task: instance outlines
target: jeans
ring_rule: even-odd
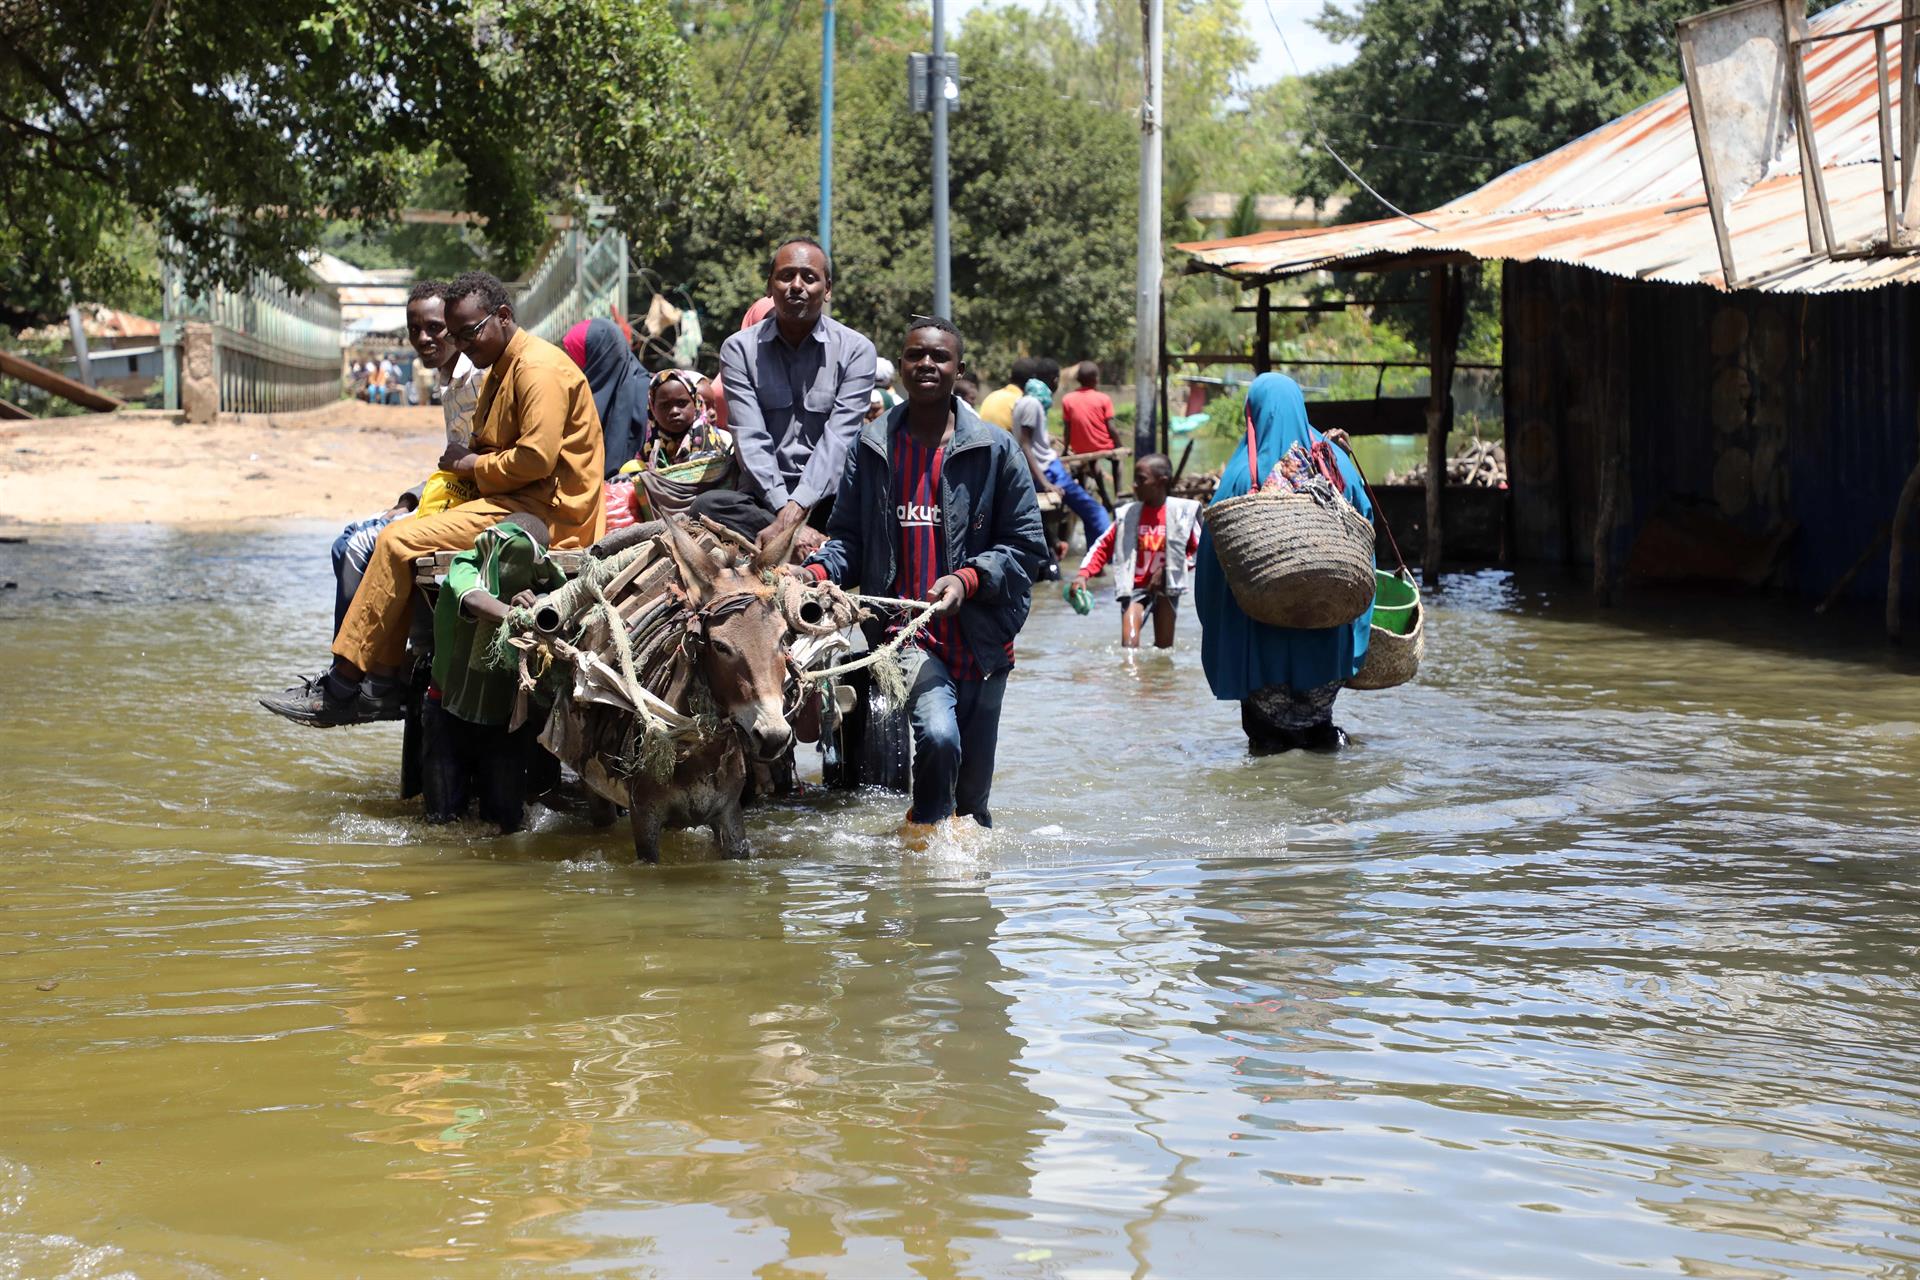
[[[331,551],[333,569],[336,579],[335,631],[337,635],[369,562],[380,532],[389,522],[389,517],[383,513],[348,524],[334,541]]]
[[[973,817],[983,828],[992,826],[988,805],[1001,711],[1009,672],[1006,668],[984,679],[955,681],[942,660],[928,652],[923,658],[909,692],[909,707],[914,743],[912,775],[912,821],[931,824],[956,815]]]
[[[1112,522],[1109,514],[1098,498],[1074,480],[1060,461],[1056,459],[1042,468],[1046,478],[1062,490],[1064,502],[1084,524],[1089,546],[1106,532]]]

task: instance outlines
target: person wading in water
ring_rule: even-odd
[[[1362,667],[1369,641],[1372,607],[1349,624],[1317,629],[1282,628],[1254,621],[1238,606],[1209,534],[1203,527],[1194,568],[1194,598],[1202,629],[1201,653],[1205,673],[1216,699],[1240,701],[1243,727],[1254,755],[1300,748],[1335,752],[1347,745],[1347,735],[1332,722],[1333,706],[1342,686]],[[1254,425],[1258,459],[1249,459],[1244,440],[1226,465],[1211,502],[1217,504],[1260,488],[1272,477],[1287,473],[1318,476],[1370,521],[1374,515],[1361,473],[1349,455],[1310,425],[1303,393],[1294,380],[1277,373],[1259,374],[1248,391],[1247,412]]]
[[[1008,433],[991,429],[952,392],[961,365],[962,341],[956,326],[943,318],[916,317],[902,356],[907,401],[865,426],[847,461],[823,546],[794,574],[807,581],[825,579],[874,593],[936,602],[936,618],[912,638],[920,654],[906,701],[914,735],[912,798],[908,832],[961,815],[990,828],[989,803],[998,727],[1016,636],[1029,615],[1032,582],[1051,563],[1027,460]]]

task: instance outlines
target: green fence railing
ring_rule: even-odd
[[[317,281],[307,290],[296,291],[264,273],[256,273],[244,291],[217,287],[208,295],[189,295],[172,269],[162,266],[164,379],[167,408],[180,409],[180,354],[184,323],[201,320],[211,326],[214,368],[221,412],[276,412],[312,408],[338,400],[342,393],[342,329],[337,289]]]
[[[558,343],[573,323],[596,317],[609,317],[615,308],[625,315],[627,298],[628,244],[624,234],[616,230],[596,231],[575,226],[562,232],[523,284],[518,286],[514,312],[519,326],[548,341]]]

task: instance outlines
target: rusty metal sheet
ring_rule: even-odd
[[[1678,88],[1549,154],[1497,177],[1473,193],[1419,216],[1433,231],[1402,218],[1179,245],[1200,267],[1243,276],[1282,276],[1314,270],[1385,266],[1399,260],[1458,253],[1486,260],[1565,262],[1629,278],[1725,288],[1684,88]],[[1811,115],[1839,243],[1875,234],[1882,224],[1875,49],[1871,33],[1814,43],[1803,52]],[[1787,145],[1766,173],[1728,205],[1737,240],[1741,287],[1781,293],[1825,293],[1920,280],[1920,258],[1896,257],[1837,261],[1809,253],[1796,146]],[[1898,18],[1901,0],[1851,0],[1809,20],[1813,34]],[[1895,111],[1903,78],[1898,40],[1888,42]]]

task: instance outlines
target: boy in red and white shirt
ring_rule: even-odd
[[[1194,500],[1167,496],[1172,480],[1172,462],[1163,454],[1150,454],[1137,461],[1134,474],[1134,501],[1123,505],[1108,530],[1091,546],[1066,594],[1085,593],[1087,581],[1114,560],[1117,547],[1132,547],[1131,573],[1115,563],[1115,594],[1122,611],[1121,644],[1136,649],[1148,610],[1153,614],[1155,648],[1172,647],[1179,599],[1184,594],[1199,544],[1200,504]]]

